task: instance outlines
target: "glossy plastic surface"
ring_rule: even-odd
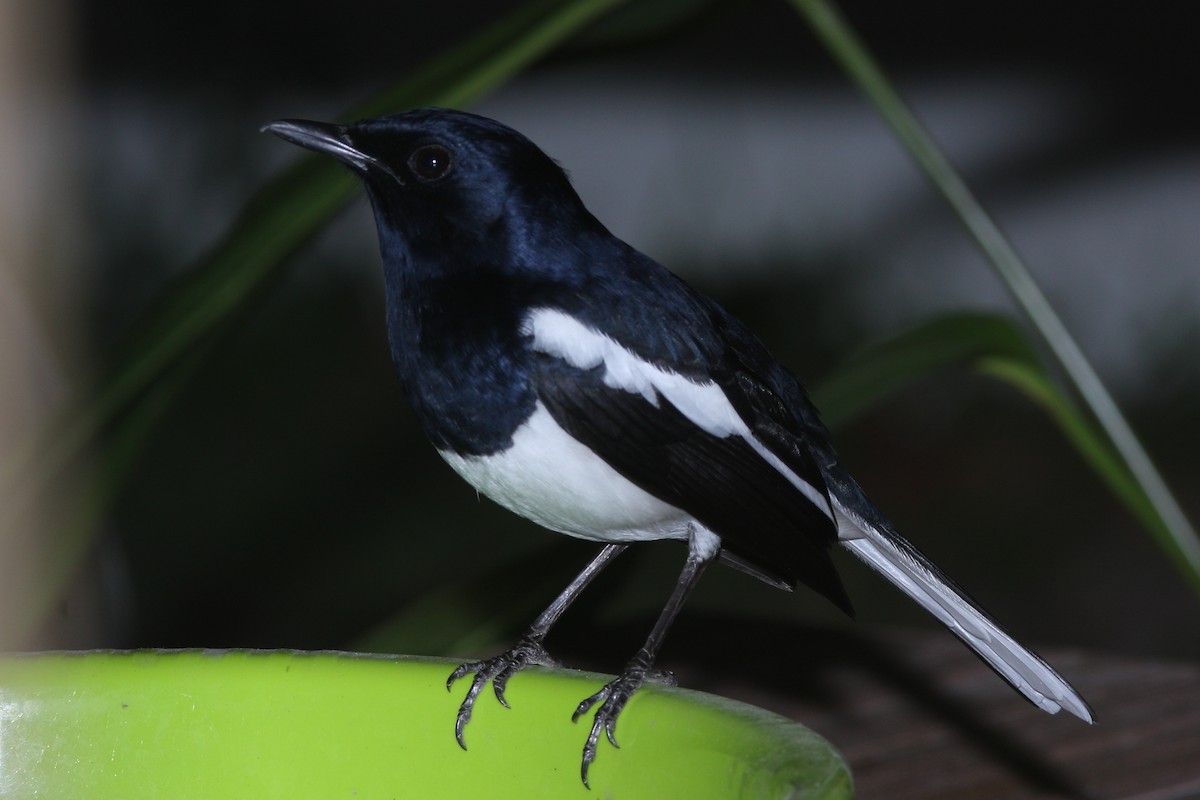
[[[469,751],[460,750],[453,737],[454,714],[469,683],[461,682],[448,693],[444,683],[454,664],[445,660],[278,651],[139,651],[43,654],[0,658],[0,797],[88,798],[92,800],[155,798],[347,798],[587,797],[598,798],[849,798],[850,778],[838,754],[816,734],[776,715],[725,699],[667,687],[648,687],[637,693],[623,714],[617,732],[620,750],[603,743],[591,772],[591,792],[580,784],[580,753],[588,729],[569,720],[575,705],[602,685],[600,675],[532,668],[514,677],[507,690],[508,710],[485,688],[465,735]]]

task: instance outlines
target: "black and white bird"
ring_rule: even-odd
[[[584,783],[602,731],[614,745],[617,716],[639,686],[658,675],[652,668],[663,637],[706,566],[718,559],[784,589],[803,583],[848,612],[852,607],[828,553],[835,543],[857,555],[941,621],[1031,702],[1052,714],[1064,709],[1091,723],[1088,705],[1047,663],[1012,638],[890,524],[838,462],[825,429],[800,383],[739,320],[651,259],[612,235],[584,206],[560,167],[522,134],[494,121],[457,110],[424,109],[346,125],[297,120],[279,120],[263,128],[292,143],[332,156],[363,179],[374,210],[385,276],[387,326],[394,365],[415,415],[441,456],[467,482],[500,505],[553,531],[601,543],[602,550],[507,653],[458,667],[447,682],[475,674],[455,724],[459,744],[479,692],[491,681],[501,703],[507,681],[527,664],[551,662],[542,644],[547,632],[596,574],[632,543],[673,538],[687,545],[687,557],[677,585],[645,643],[615,679],[578,705],[574,718],[596,709],[582,759]]]

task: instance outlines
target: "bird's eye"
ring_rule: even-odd
[[[408,166],[416,177],[425,182],[433,182],[442,178],[450,171],[452,164],[451,154],[447,149],[439,145],[432,144],[419,147],[412,153],[408,161]]]

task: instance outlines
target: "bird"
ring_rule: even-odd
[[[1063,709],[1091,724],[1094,714],[1078,692],[1039,656],[1019,643],[891,524],[838,461],[827,431],[800,381],[742,321],[651,258],[618,238],[587,210],[563,168],[524,135],[493,119],[454,109],[425,108],[344,124],[282,118],[262,128],[286,141],[336,159],[361,179],[374,212],[384,277],[387,332],[392,360],[407,402],[441,459],[481,494],[546,529],[602,545],[598,553],[504,654],[459,665],[445,685],[474,675],[455,719],[455,740],[465,749],[464,732],[479,694],[489,682],[502,706],[508,681],[526,666],[555,664],[544,645],[545,636],[594,578],[633,543],[672,539],[686,544],[685,566],[649,636],[617,676],[574,708],[573,721],[593,713],[582,755],[581,776],[586,787],[602,734],[616,748],[616,722],[629,700],[645,683],[670,679],[654,666],[663,639],[706,567],[718,560],[783,590],[805,585],[851,615],[853,607],[829,553],[835,545],[850,551],[937,618],[1028,700],[1051,714]]]

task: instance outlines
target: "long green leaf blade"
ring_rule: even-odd
[[[1152,504],[1172,542],[1170,549],[1195,583],[1200,586],[1200,537],[1184,514],[1171,491],[1106,388],[1016,252],[929,135],[896,92],[867,49],[833,5],[826,0],[791,0],[835,59],[868,98],[964,224],[1059,363]]]
[[[1011,319],[999,315],[962,313],[941,316],[857,354],[819,385],[813,393],[827,423],[836,429],[906,386],[940,369],[968,368],[1010,384],[1047,413],[1073,447],[1131,513],[1150,532],[1194,586],[1200,591],[1200,575],[1190,570],[1186,553],[1180,551],[1173,537],[1142,486],[1110,442],[1053,379],[1022,329]]]
[[[223,239],[138,325],[95,394],[71,412],[67,423],[54,435],[54,452],[42,454],[41,465],[50,472],[79,452],[85,444],[201,338],[234,316],[275,274],[289,256],[302,247],[351,196],[354,180],[336,165],[312,156],[303,158],[263,188],[252,198]],[[523,7],[474,38],[436,60],[410,78],[347,116],[355,119],[425,105],[466,105],[498,86],[583,27],[625,0],[538,0]]]

